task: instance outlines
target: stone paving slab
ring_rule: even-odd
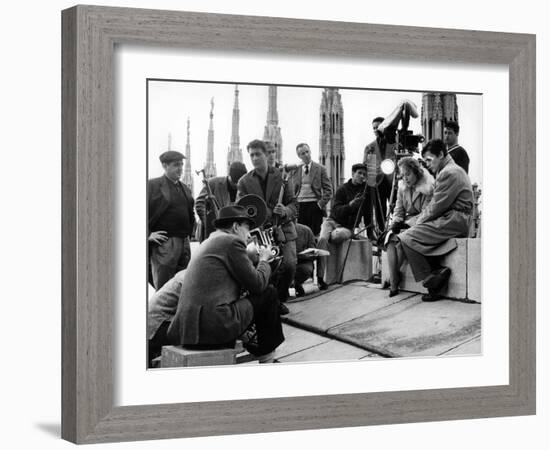
[[[333,361],[337,360],[341,361],[361,359],[368,356],[373,356],[370,352],[344,343],[333,340],[331,340],[283,357],[277,357],[282,363],[293,362],[312,362]]]
[[[444,353],[443,356],[474,355],[482,355],[481,338],[480,336],[476,338]]]
[[[285,337],[285,341],[278,347],[277,346],[275,357],[278,359],[306,349],[329,341],[329,338],[294,327],[283,323],[283,333]]]
[[[427,303],[421,301],[421,296],[417,295],[391,305],[329,329],[327,334],[356,344],[388,356],[437,356],[470,340],[480,334],[481,326],[481,305],[448,300]]]
[[[396,303],[416,294],[404,292],[389,299],[387,290],[366,287],[364,283],[357,284],[353,283],[326,292],[322,295],[300,301],[286,303],[291,312],[282,319],[291,324],[297,324],[308,329],[322,333],[331,328],[361,316]]]

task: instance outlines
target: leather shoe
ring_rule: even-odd
[[[451,274],[451,270],[447,267],[443,267],[436,270],[431,273],[422,283],[423,286],[430,291],[439,291],[448,281]]]
[[[437,293],[431,292],[430,292],[426,294],[423,294],[421,298],[423,302],[434,302],[440,300],[444,298],[443,296]]]
[[[305,296],[305,292],[302,286],[303,285],[296,285],[295,287],[295,291],[296,297],[301,297]]]
[[[283,303],[279,303],[279,314],[281,315],[285,315],[289,314],[289,310],[287,306]]]
[[[326,290],[328,289],[328,285],[326,284],[322,278],[318,278],[317,283],[320,290]]]

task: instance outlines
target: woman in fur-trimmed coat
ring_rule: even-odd
[[[398,161],[398,167],[402,178],[399,182],[396,203],[391,223],[390,222],[388,243],[386,248],[388,259],[390,282],[390,292],[389,296],[392,297],[398,294],[398,288],[401,276],[399,270],[404,258],[403,252],[396,236],[402,230],[413,226],[416,222],[417,217],[428,204],[432,198],[434,187],[434,178],[427,170],[423,168],[417,160],[411,157],[405,157]]]

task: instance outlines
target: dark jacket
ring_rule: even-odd
[[[168,185],[168,180],[166,176],[162,176],[148,181],[147,191],[148,205],[148,226],[149,232],[154,229],[159,219],[167,209],[170,203],[170,189]],[[189,229],[184,230],[186,235],[191,236],[195,222],[195,218],[193,209],[194,201],[190,190],[187,186],[180,182],[183,187],[184,196],[186,197],[186,206],[188,209],[188,215],[190,219]]]
[[[456,145],[448,149],[448,153],[453,159],[456,164],[463,169],[468,173],[470,160],[467,152],[461,145]]]
[[[354,185],[350,179],[336,190],[334,198],[330,217],[334,219],[339,224],[353,231],[352,229],[358,212],[358,207],[353,207],[348,204],[357,196],[361,194],[365,191],[365,184]],[[368,220],[366,214],[369,203],[370,202],[366,201],[363,204],[362,216],[366,226],[368,224]]]
[[[266,195],[264,196],[261,184],[259,178],[253,170],[241,177],[238,183],[237,201],[245,195],[254,194],[264,199],[267,205],[268,211],[266,223],[273,223],[274,217],[272,212],[278,201],[279,194],[284,182],[280,170],[269,166],[267,176]],[[287,182],[284,188],[282,203],[285,207],[286,213],[281,222],[283,232],[287,241],[291,241],[295,240],[297,236],[294,221],[293,221],[297,214],[297,202],[291,185]]]
[[[269,263],[261,261],[255,269],[246,252],[246,245],[238,236],[217,230],[199,246],[187,269],[176,313],[167,333],[170,339],[183,345],[190,344],[225,344],[235,339],[249,326],[253,318],[253,308],[251,302],[241,295],[243,289],[253,294],[260,294],[267,288],[271,271]]]

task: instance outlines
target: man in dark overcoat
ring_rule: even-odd
[[[289,294],[288,290],[294,278],[296,266],[296,245],[295,241],[297,237],[294,221],[297,213],[296,199],[291,185],[284,181],[280,170],[268,165],[267,150],[264,142],[260,140],[252,140],[247,147],[253,169],[241,178],[238,183],[237,201],[245,195],[254,194],[262,198],[267,205],[267,213],[266,224],[280,225],[282,232],[280,246],[283,258],[276,284],[280,302],[284,302],[288,299]],[[288,308],[281,303],[281,313],[288,313]],[[282,189],[283,193],[282,202],[278,201]]]
[[[472,187],[468,176],[465,171],[456,164],[447,152],[447,148],[442,140],[437,139],[429,142],[422,150],[422,155],[432,172],[436,175],[433,196],[428,204],[417,217],[416,224],[398,235],[416,281],[423,281],[423,285],[428,289],[428,294],[423,296],[423,301],[433,301],[440,298],[438,292],[446,285],[451,273],[450,268],[438,265],[441,257],[458,247],[455,238],[467,237],[469,229],[473,207],[473,196]]]
[[[222,208],[215,222],[216,231],[200,245],[186,272],[176,312],[167,332],[168,339],[188,348],[220,348],[233,347],[236,339],[242,335],[254,321],[257,334],[257,346],[246,348],[259,358],[260,362],[273,362],[274,351],[284,340],[276,291],[269,283],[271,272],[269,261],[272,257],[270,248],[259,248],[259,263],[256,268],[247,255],[246,246],[250,237],[249,230],[255,227],[254,221],[247,215],[244,207],[233,205]]]
[[[150,269],[153,287],[158,290],[179,271],[187,267],[191,255],[189,238],[192,234],[195,222],[195,218],[193,209],[194,201],[190,189],[180,181],[183,169],[183,154],[176,151],[167,151],[160,155],[160,159],[164,172],[163,176],[149,180],[147,188],[148,206],[148,232]]]

